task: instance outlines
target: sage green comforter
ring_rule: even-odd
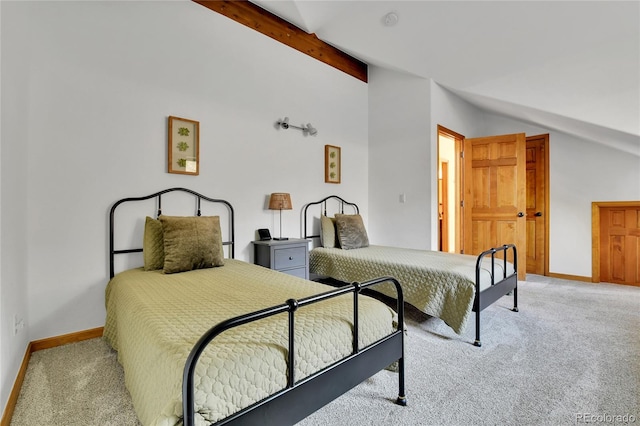
[[[134,269],[118,273],[108,284],[106,290],[107,317],[103,337],[118,353],[118,359],[124,368],[126,385],[131,395],[136,412],[143,425],[175,425],[180,423],[182,415],[181,396],[182,377],[185,360],[196,341],[212,326],[228,318],[283,303],[290,298],[298,299],[327,291],[333,288],[240,261],[227,259],[224,266],[174,274]],[[198,424],[207,424],[225,417],[286,387],[287,317],[283,314],[225,332],[216,338],[202,356],[196,370],[196,416]],[[296,315],[296,380],[301,379],[351,353],[352,325],[352,297],[348,295],[299,309]],[[360,345],[369,344],[393,331],[394,311],[372,298],[364,297],[360,305]]]
[[[383,246],[372,245],[368,247],[348,250],[321,247],[315,248],[310,252],[310,272],[331,277],[344,282],[362,282],[381,276],[391,276],[397,279],[403,287],[404,300],[429,315],[440,318],[459,335],[464,331],[467,321],[472,311],[475,294],[475,282],[476,256]],[[487,258],[483,265],[481,277],[481,291],[491,285],[491,274],[490,263]],[[388,296],[395,297],[395,288],[385,283],[375,289]],[[500,281],[503,274],[503,261],[496,261],[496,282]],[[513,266],[508,263],[508,274],[513,273]]]

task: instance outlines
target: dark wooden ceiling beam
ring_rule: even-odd
[[[266,10],[246,0],[238,0],[234,1],[222,0],[214,1],[192,0],[195,2],[259,32],[335,68],[344,72],[364,82],[368,82],[368,69],[367,64],[318,39],[316,35],[308,33]]]

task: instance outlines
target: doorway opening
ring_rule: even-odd
[[[462,211],[460,207],[462,182],[461,153],[464,136],[438,125],[438,204],[438,209],[439,251],[454,253],[461,253],[463,232],[461,225],[462,221]]]

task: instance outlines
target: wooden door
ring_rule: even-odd
[[[524,133],[468,139],[464,143],[464,181],[463,185],[464,233],[464,254],[478,254],[490,248],[508,244],[515,244],[518,252],[518,280],[524,280],[526,276],[526,162],[525,158],[526,140]]]
[[[547,225],[548,221],[547,196],[547,147],[548,135],[526,137],[526,240],[526,272],[544,276],[548,269],[546,258],[547,248]]]
[[[608,207],[600,208],[600,281],[631,285],[640,285],[640,206],[620,206],[618,207]]]

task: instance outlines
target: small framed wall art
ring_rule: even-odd
[[[199,175],[199,122],[192,120],[173,116],[169,116],[168,121],[168,172],[180,174],[195,175]]]
[[[337,146],[325,145],[325,183],[333,183],[337,184],[341,183],[341,148]]]

